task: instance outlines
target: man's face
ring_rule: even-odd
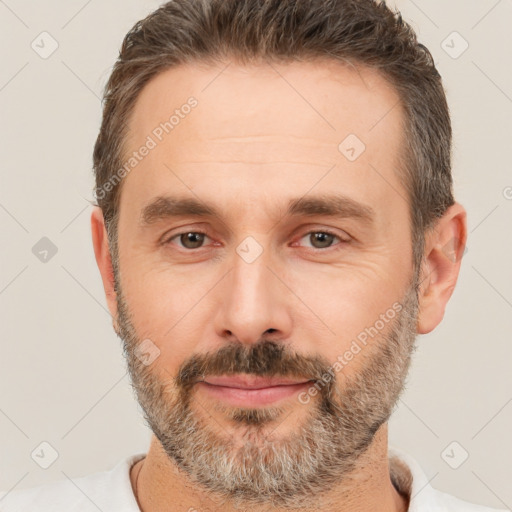
[[[149,424],[170,459],[201,484],[223,496],[284,505],[297,505],[349,474],[381,425],[387,421],[403,386],[415,338],[417,313],[416,278],[413,268],[407,195],[397,177],[402,115],[397,95],[382,77],[371,71],[318,62],[243,67],[232,63],[229,67],[183,66],[161,73],[144,88],[136,103],[125,148],[127,158],[143,145],[152,146],[125,178],[120,201],[119,237],[118,322],[134,387]],[[222,375],[285,377],[305,383],[274,399],[222,393],[207,381]],[[180,200],[192,200],[215,211],[171,214],[169,206]],[[319,207],[328,196],[344,208],[334,212]],[[161,126],[178,108],[178,114],[167,134]],[[192,95],[198,103],[192,108],[181,108]],[[139,358],[140,346],[149,353],[149,359]]]

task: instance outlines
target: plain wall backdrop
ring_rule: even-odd
[[[0,0],[0,32],[2,55],[0,74],[1,157],[0,224],[2,240],[0,280],[0,489],[23,488],[65,478],[72,478],[108,469],[129,454],[147,451],[150,435],[131,389],[118,338],[113,331],[91,242],[89,200],[93,199],[92,149],[99,128],[102,90],[127,30],[162,2],[135,0],[79,0],[35,2]],[[512,268],[512,176],[510,158],[512,127],[512,0],[397,0],[395,4],[433,55],[447,91],[454,131],[453,169],[456,199],[467,208],[469,237],[459,280],[440,327],[427,335],[419,336],[407,387],[390,422],[390,443],[407,451],[419,461],[434,487],[473,502],[501,508],[512,508],[512,340]],[[40,452],[43,441],[50,444],[59,456],[47,470],[37,464],[31,454]]]

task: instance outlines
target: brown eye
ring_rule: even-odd
[[[198,232],[185,232],[176,235],[169,239],[167,243],[171,243],[174,239],[178,239],[182,247],[186,249],[196,249],[201,247],[207,237],[206,233]]]
[[[313,232],[309,234],[313,247],[318,248],[322,248],[329,247],[333,241],[336,237],[330,233],[322,232]]]
[[[313,231],[305,234],[302,238],[309,241],[310,245],[306,244],[305,243],[306,247],[311,247],[315,249],[323,249],[328,248],[337,244],[332,243],[337,239],[342,243],[348,242],[346,240],[342,240],[339,236],[334,234],[327,231]]]

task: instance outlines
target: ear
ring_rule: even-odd
[[[456,203],[449,208],[432,229],[427,232],[425,242],[424,261],[420,273],[419,311],[417,328],[418,334],[425,334],[431,332],[443,319],[446,305],[454,290],[458,277],[467,239],[467,216],[466,211],[462,205]]]
[[[107,233],[101,208],[95,206],[91,215],[91,226],[93,246],[96,260],[101,276],[106,297],[108,307],[112,316],[114,329],[118,333],[117,312],[117,306],[113,268]]]

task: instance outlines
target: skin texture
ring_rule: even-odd
[[[141,511],[175,510],[316,510],[329,511],[407,511],[408,501],[396,492],[389,477],[387,420],[405,383],[416,334],[428,333],[438,325],[457,281],[466,235],[466,211],[456,202],[426,236],[425,265],[417,275],[413,270],[407,195],[396,173],[403,115],[393,88],[375,71],[328,61],[282,64],[183,65],[161,73],[145,86],[135,105],[125,146],[127,159],[191,95],[199,103],[125,176],[120,201],[119,240],[119,274],[114,274],[102,213],[97,207],[91,217],[94,250],[116,332],[121,336],[134,388],[154,435],[146,458],[132,468],[131,476]],[[196,382],[204,377],[231,373],[289,376],[323,380],[323,387],[304,404],[295,396],[262,407],[234,407],[210,396]],[[332,193],[343,194],[375,210],[374,224],[368,226],[358,219],[317,215],[285,216],[288,200]],[[222,216],[184,216],[162,219],[149,226],[141,226],[141,210],[153,199],[167,194],[215,205]],[[376,331],[327,383],[322,377],[369,326],[377,326]],[[337,147],[350,134],[356,134],[367,148],[355,161],[349,161]],[[250,236],[260,246],[262,253],[249,264],[236,249]],[[135,352],[145,339],[160,352],[150,364],[143,364]],[[186,248],[186,233],[206,232],[203,242]],[[314,239],[326,230],[336,236]]]

